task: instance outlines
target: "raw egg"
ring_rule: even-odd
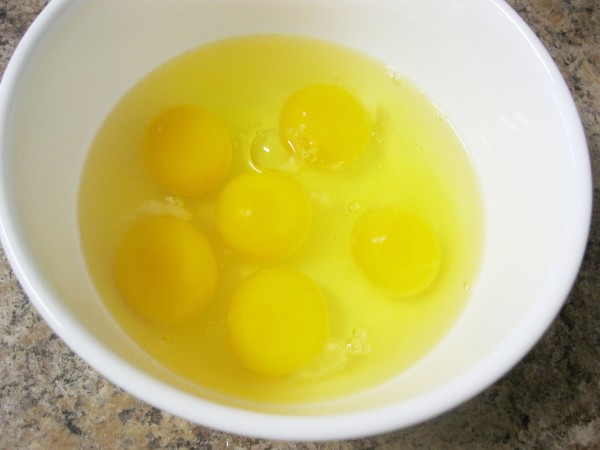
[[[367,212],[357,220],[352,230],[351,245],[354,258],[367,278],[377,286],[394,295],[402,297],[416,295],[429,287],[437,276],[440,267],[441,257],[440,243],[435,233],[427,223],[418,217],[396,208],[377,208]]]
[[[312,360],[323,350],[329,336],[329,315],[326,301],[318,286],[308,277],[297,271],[281,268],[275,268],[260,271],[250,276],[240,284],[233,296],[229,309],[228,320],[229,335],[235,354],[246,367],[255,373],[271,376],[287,375],[296,371]]]
[[[283,106],[279,122],[281,139],[306,161],[315,165],[333,168],[340,168],[355,161],[364,153],[370,140],[371,130],[369,114],[357,98],[341,87],[329,84],[314,84],[303,87],[292,93]]]
[[[232,143],[228,129],[224,121],[211,110],[192,105],[178,105],[164,111],[154,118],[147,127],[142,141],[143,159],[148,172],[154,181],[172,194],[186,196],[193,196],[205,193],[213,189],[223,180],[229,169],[232,158]]]
[[[215,206],[215,225],[221,237],[232,250],[243,257],[251,260],[271,262],[285,259],[298,250],[309,234],[312,222],[312,208],[310,198],[302,185],[293,179],[284,175],[272,174],[246,173],[231,180],[220,193]]]
[[[124,298],[135,311],[146,318],[159,323],[172,324],[185,322],[197,316],[204,308],[214,294],[217,280],[217,263],[211,246],[201,231],[191,223],[171,216],[154,216],[140,219],[129,228],[123,237],[117,251],[115,262],[115,277],[117,285]]]

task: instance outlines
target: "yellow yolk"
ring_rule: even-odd
[[[162,112],[150,122],[143,137],[142,149],[144,163],[153,180],[172,194],[187,196],[203,194],[213,189],[223,180],[229,169],[232,157],[232,142],[227,126],[219,116],[209,110],[191,105],[179,105]]]
[[[278,268],[260,271],[252,275],[242,282],[234,294],[229,308],[228,325],[230,340],[235,354],[246,367],[257,374],[275,376],[291,374],[309,363],[323,350],[329,335],[329,316],[326,302],[319,288],[306,275],[287,269]]]
[[[360,102],[348,92],[336,86],[325,84],[316,84],[306,86],[296,91],[288,98],[283,107],[280,116],[280,136],[283,142],[289,144],[304,160],[319,166],[337,168],[353,162],[361,156],[369,143],[371,132],[369,115]]]
[[[310,198],[302,186],[294,180],[284,175],[248,173],[236,177],[224,187],[217,200],[215,208],[215,224],[220,235],[229,247],[244,258],[257,261],[278,261],[290,256],[302,245],[310,231],[312,220],[312,208]]]
[[[135,311],[146,318],[160,323],[169,324],[181,323],[193,318],[205,307],[215,291],[217,279],[217,264],[212,248],[202,233],[192,224],[180,219],[168,216],[153,216],[138,220],[125,234],[117,251],[115,263],[115,271],[117,286],[125,299]]]
[[[352,253],[356,262],[367,278],[375,285],[396,296],[409,296],[417,294],[429,287],[438,274],[441,258],[440,244],[436,235],[430,227],[421,219],[394,208],[379,208],[366,213],[358,219],[353,228],[351,238]]]

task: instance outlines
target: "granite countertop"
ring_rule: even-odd
[[[289,443],[239,437],[192,424],[145,404],[116,387],[70,351],[42,320],[24,295],[2,253],[0,257],[0,449],[7,449],[137,449],[141,448],[198,449],[358,449],[465,448],[600,449],[600,217],[598,207],[600,200],[600,0],[509,0],[508,2],[534,30],[554,58],[567,82],[579,109],[587,136],[593,169],[595,208],[588,247],[579,277],[560,315],[536,347],[506,376],[471,401],[429,422],[404,430],[354,441]],[[0,75],[28,26],[46,4],[46,0],[0,0]]]

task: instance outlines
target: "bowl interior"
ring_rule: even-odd
[[[1,212],[3,245],[22,284],[45,319],[77,353],[116,383],[157,406],[204,424],[240,433],[294,439],[349,437],[405,426],[441,412],[465,400],[497,379],[527,352],[551,322],[565,298],[577,272],[585,244],[589,222],[591,191],[587,151],[577,112],[559,73],[542,46],[514,13],[501,1],[407,0],[205,0],[127,0],[79,1],[53,0],[28,33],[5,74],[1,95]],[[156,364],[131,343],[105,309],[88,276],[80,247],[76,206],[81,171],[89,145],[104,117],[133,84],[161,63],[200,44],[231,36],[260,33],[302,34],[339,42],[370,54],[412,80],[445,112],[467,148],[480,181],[485,213],[486,235],[483,263],[467,309],[446,339],[417,366],[375,390],[335,402],[300,407],[246,404],[188,384]]]

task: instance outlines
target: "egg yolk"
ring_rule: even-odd
[[[231,343],[235,354],[246,367],[257,374],[272,376],[291,374],[309,363],[323,350],[329,335],[329,315],[326,301],[320,290],[310,278],[298,272],[281,268],[274,268],[258,272],[250,276],[239,285],[231,300],[228,316],[228,329]]]
[[[310,198],[302,186],[297,181],[283,175],[269,174],[247,173],[233,179],[221,191],[215,205],[215,223],[220,236],[231,249],[241,256],[250,260],[267,262],[281,260],[292,255],[302,244],[309,233],[312,223],[312,208]]]
[[[227,127],[223,120],[210,110],[191,105],[178,105],[163,112],[153,119],[148,126],[143,137],[142,146],[143,159],[148,172],[154,181],[172,194],[187,196],[193,196],[205,193],[213,189],[223,180],[229,169],[232,157],[232,141]]]
[[[285,102],[280,115],[280,136],[283,142],[291,145],[292,149],[308,162],[318,166],[337,168],[353,162],[363,154],[370,139],[371,131],[369,114],[358,100],[344,89],[328,84],[315,84],[306,86],[294,92]]]
[[[115,264],[115,270],[117,286],[124,298],[135,311],[146,318],[159,323],[168,324],[182,323],[191,319],[201,312],[215,292],[217,279],[217,263],[212,248],[200,230],[189,222],[170,216],[154,216],[141,219],[134,223],[125,234],[117,250]]]
[[[440,267],[441,251],[437,236],[427,224],[419,218],[394,208],[379,208],[367,212],[356,221],[351,234],[351,245],[354,259],[369,281],[393,295],[401,297],[415,295],[427,289],[437,276]]]

